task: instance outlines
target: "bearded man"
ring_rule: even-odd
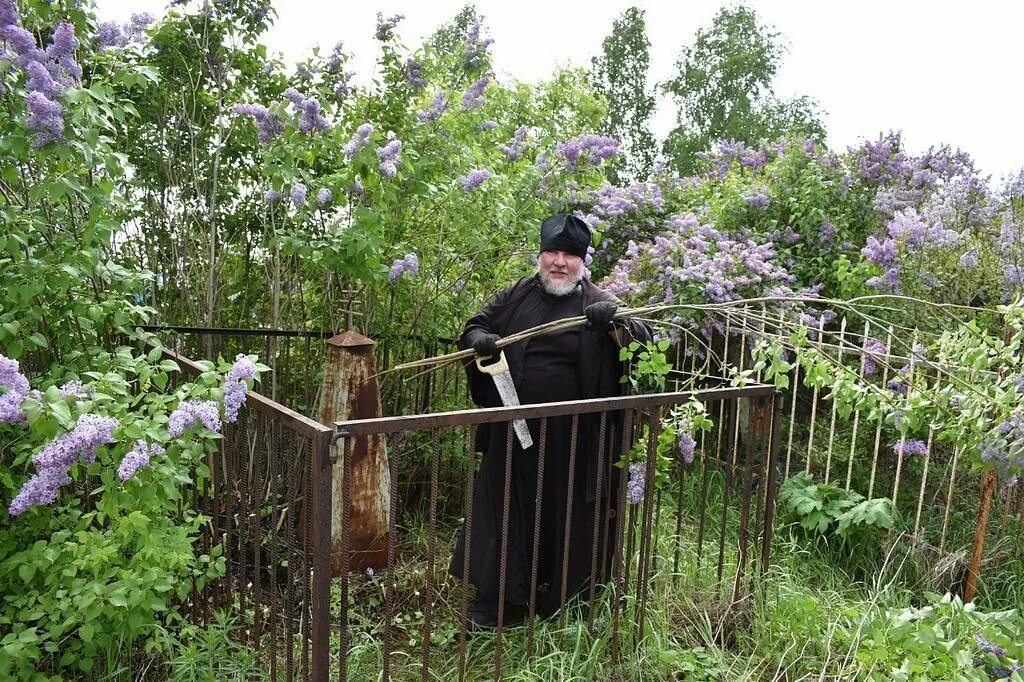
[[[533,595],[538,615],[551,615],[563,607],[563,583],[565,602],[589,587],[592,581],[606,582],[614,551],[618,469],[612,465],[621,453],[621,415],[610,415],[606,421],[603,465],[598,463],[600,414],[579,415],[576,437],[575,466],[570,480],[572,417],[555,417],[547,419],[540,515],[536,516],[540,419],[527,420],[534,444],[524,450],[513,436],[503,620],[506,625],[522,619]],[[472,348],[480,358],[495,356],[500,338],[555,320],[586,315],[586,326],[542,335],[502,348],[522,405],[615,396],[622,392],[619,347],[633,340],[645,341],[651,338],[651,328],[636,320],[612,321],[620,302],[582,275],[591,237],[588,225],[575,216],[560,214],[547,218],[541,225],[537,272],[500,291],[486,307],[467,322],[458,346],[462,349]],[[497,626],[503,515],[507,424],[481,425],[476,434],[475,451],[484,453],[474,487],[468,576],[478,595],[469,616],[471,629]],[[467,365],[471,397],[480,407],[496,407],[502,404],[492,377],[479,371],[474,362]],[[457,541],[449,571],[458,578],[463,575],[466,545],[465,528]],[[539,527],[536,588],[531,590],[535,528]],[[599,516],[595,577],[592,573],[595,516]]]

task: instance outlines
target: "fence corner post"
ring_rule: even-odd
[[[345,467],[335,466],[332,471],[333,502],[330,515],[331,569],[333,575],[340,575],[342,570],[342,539],[348,537],[350,550],[348,570],[380,569],[386,565],[387,559],[390,499],[390,479],[387,454],[383,434],[354,437],[351,443],[351,497],[343,492]],[[352,331],[347,331],[328,339],[318,420],[325,425],[332,425],[336,422],[381,417],[382,412],[379,388],[377,381],[372,339]],[[348,499],[350,527],[344,527],[342,503]]]

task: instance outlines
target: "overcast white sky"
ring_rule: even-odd
[[[831,146],[838,149],[889,130],[902,130],[907,148],[914,153],[943,142],[970,152],[980,169],[998,179],[1024,166],[1024,93],[1020,36],[1024,21],[1024,4],[1013,0],[932,1],[916,0],[750,0],[747,4],[784,36],[789,50],[777,80],[777,92],[783,95],[806,94],[816,99],[824,111]],[[708,25],[722,2],[715,0],[592,0],[588,1],[478,0],[476,4],[495,43],[491,51],[498,76],[528,81],[544,80],[558,64],[588,67],[617,15],[633,4],[645,9],[654,81],[671,77],[679,51],[699,27]],[[373,39],[377,12],[406,15],[398,30],[406,46],[413,47],[466,4],[466,0],[347,2],[316,0],[274,0],[279,20],[265,37],[266,44],[292,63],[317,43],[328,51],[339,39],[355,57],[354,66],[364,80],[372,70],[378,44]],[[134,12],[163,13],[164,0],[97,0],[103,18],[125,20]],[[675,107],[668,100],[660,104],[653,128],[660,138],[672,127]]]

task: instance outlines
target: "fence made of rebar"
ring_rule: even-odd
[[[263,652],[270,679],[309,679],[317,667],[326,668],[328,571],[327,560],[330,538],[330,448],[334,430],[251,391],[235,423],[225,423],[216,449],[207,453],[206,470],[188,502],[205,518],[196,553],[224,561],[224,575],[210,584],[193,583],[192,596],[186,610],[196,622],[209,622],[215,609],[226,609],[245,616],[245,627],[239,631],[245,643]],[[204,368],[166,348],[163,356],[176,362],[184,375],[197,377]]]
[[[771,386],[738,387],[338,422],[338,466],[343,469],[340,507],[346,515],[350,507],[353,460],[362,440],[383,434],[389,436],[390,507],[386,565],[377,572],[350,573],[351,548],[343,541],[338,574],[332,586],[333,678],[429,679],[442,673],[451,679],[479,679],[483,669],[498,679],[514,646],[518,665],[545,653],[538,631],[544,623],[579,622],[590,637],[606,639],[611,665],[633,665],[642,649],[651,597],[663,584],[694,591],[699,585],[679,583],[680,553],[695,551],[706,578],[699,587],[711,591],[727,608],[741,604],[770,560],[782,404]],[[695,398],[725,417],[701,438],[692,466],[673,456],[665,463],[659,456],[659,435],[667,410]],[[497,570],[496,624],[485,632],[475,631],[468,612],[476,594],[471,566],[477,560]],[[424,508],[411,508],[400,499],[400,470],[417,457],[429,460],[430,479]],[[463,453],[462,494],[455,499],[443,497],[441,462],[447,449]],[[481,453],[472,445],[483,428],[504,461],[488,468],[504,485],[481,473]],[[492,536],[472,531],[481,503],[502,521]],[[514,436],[513,421],[526,419],[536,444],[524,451]],[[550,434],[569,432],[568,452],[558,451],[548,442]],[[643,491],[639,496],[623,462],[641,467]],[[701,502],[684,499],[685,477],[693,477]],[[515,573],[526,589],[514,603],[509,586]],[[553,527],[544,528],[545,505],[555,506]],[[586,579],[571,575],[570,564],[586,567]],[[489,486],[487,495],[474,490],[480,484]],[[461,537],[453,556],[453,534]],[[694,533],[684,539],[683,524]],[[622,456],[632,451],[632,463]]]
[[[818,483],[832,484],[866,497],[890,499],[906,537],[931,554],[954,577],[964,571],[970,546],[982,537],[991,549],[986,554],[988,564],[1021,554],[1024,525],[1024,488],[1013,479],[999,480],[992,474],[983,474],[969,464],[972,458],[962,443],[943,441],[936,437],[941,425],[932,422],[916,433],[898,428],[898,420],[856,405],[842,411],[827,387],[805,384],[806,370],[795,354],[794,331],[836,368],[845,367],[861,386],[882,395],[892,408],[906,407],[918,393],[938,390],[954,368],[937,366],[922,349],[936,333],[886,324],[845,316],[825,322],[826,316],[808,318],[805,330],[781,316],[770,315],[762,308],[739,308],[731,314],[710,317],[704,328],[711,331],[704,339],[688,338],[675,345],[676,361],[670,384],[678,388],[720,384],[727,385],[737,373],[750,372],[752,380],[762,381],[763,368],[756,364],[754,349],[762,341],[783,343],[794,366],[788,373],[788,385],[781,393],[784,404],[781,433],[780,480],[803,473]],[[918,448],[906,447],[907,440],[918,441]]]

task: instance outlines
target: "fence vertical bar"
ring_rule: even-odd
[[[428,515],[428,551],[426,577],[426,586],[423,609],[424,617],[422,636],[421,669],[421,679],[425,682],[429,679],[430,659],[430,646],[433,610],[435,561],[437,534],[436,529],[437,503],[439,479],[439,468],[442,445],[442,439],[440,431],[435,433],[436,442],[431,455],[429,504]]]
[[[349,573],[351,568],[351,542],[349,530],[351,526],[352,476],[353,466],[352,460],[353,448],[352,439],[340,433],[340,438],[334,451],[342,456],[343,478],[341,506],[342,514],[342,536],[340,566],[340,611],[339,626],[340,630],[339,645],[339,679],[343,682],[347,681],[347,667],[350,639],[348,624]]]
[[[815,432],[818,400],[820,392],[819,386],[815,384],[812,393],[810,422],[806,453],[805,473],[809,475],[811,472],[811,466],[813,454],[813,443]],[[824,315],[819,318],[818,331],[818,339],[819,351],[824,352],[823,334],[824,320]]]
[[[773,530],[778,469],[777,464],[778,453],[781,436],[782,394],[777,392],[772,397],[772,431],[769,441],[769,452],[766,465],[767,469],[767,478],[765,500],[765,510],[763,522],[761,564],[762,575],[766,572],[769,564]]]
[[[330,448],[333,431],[326,429],[318,434],[314,441],[312,451],[312,480],[308,482],[312,490],[313,507],[312,542],[313,563],[311,616],[312,678],[315,682],[326,682],[329,677],[330,588],[330,560],[331,544],[330,540],[331,524],[330,520],[332,496],[331,486],[332,478],[332,463],[330,459]]]
[[[537,479],[535,495],[534,531],[531,558],[530,587],[528,611],[527,654],[527,660],[532,659],[533,653],[535,629],[536,597],[540,543],[541,518],[545,469],[547,427],[548,419],[542,417],[539,428],[538,460],[537,467]]]
[[[854,458],[856,450],[857,437],[860,417],[860,408],[854,409],[854,418],[852,428],[850,449],[845,482],[845,489],[849,490],[851,484]],[[866,365],[866,360],[863,356],[865,346],[867,342],[870,328],[870,321],[865,321],[864,331],[861,342],[861,358],[859,370],[859,382],[863,386],[865,377]]]
[[[606,432],[608,412],[601,412],[600,416],[597,461],[597,472],[595,490],[595,506],[592,545],[592,551],[588,598],[588,632],[593,632],[593,617],[596,586],[600,573],[598,569],[598,557],[602,527],[602,523],[607,524],[607,517],[604,511],[605,507],[602,496],[605,465],[606,437]]]
[[[916,511],[913,535],[916,539],[919,531],[928,476],[930,460],[934,434],[934,425],[930,425],[927,440],[926,450],[924,456],[923,470],[919,495]]]
[[[467,634],[468,600],[470,588],[469,581],[469,571],[472,542],[472,530],[473,502],[476,473],[476,461],[475,428],[470,426],[468,437],[470,455],[467,460],[465,506],[465,523],[463,531],[464,545],[464,553],[462,571],[462,585],[460,601],[459,656],[458,674],[460,682],[464,682],[466,674],[467,656]]]
[[[831,408],[830,427],[829,432],[824,481],[827,484],[830,480],[837,416],[838,401],[833,400]],[[844,340],[847,323],[847,318],[843,316],[841,323],[838,339],[837,363],[841,368],[844,351]]]
[[[873,494],[880,448],[881,435],[883,420],[878,418],[876,426],[872,460],[867,498],[872,498]],[[883,387],[886,386],[889,372],[891,355],[891,346],[893,338],[893,326],[889,325],[887,333],[887,338],[885,346],[885,359],[883,369],[883,374],[881,382]]]
[[[650,414],[649,435],[645,466],[645,485],[643,497],[643,512],[639,564],[637,572],[636,628],[635,645],[639,646],[644,634],[647,587],[646,583],[653,541],[653,510],[655,503],[654,477],[657,455],[657,446],[661,423],[659,408],[654,408]]]
[[[752,492],[752,475],[754,443],[755,434],[760,435],[761,417],[760,412],[753,404],[752,399],[748,399],[747,431],[744,446],[745,454],[744,458],[743,489],[741,504],[739,540],[739,553],[738,557],[731,603],[733,607],[740,601],[740,587],[743,581],[743,574],[746,567],[748,554],[750,507]]]
[[[499,587],[497,599],[497,623],[495,643],[494,672],[494,678],[496,682],[500,682],[502,676],[503,636],[505,605],[505,595],[507,575],[508,540],[508,526],[510,510],[511,479],[512,457],[514,435],[513,430],[513,421],[508,421],[506,429],[506,445],[504,477],[504,487],[502,513],[502,528],[500,545],[499,572]]]

